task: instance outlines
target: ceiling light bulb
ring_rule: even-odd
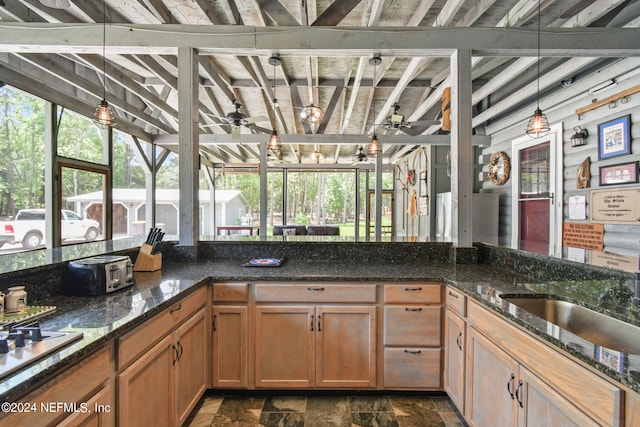
[[[534,137],[541,137],[546,135],[549,133],[550,129],[549,123],[546,116],[542,112],[539,108],[535,110],[534,115],[530,119],[527,126],[526,131],[527,135]]]
[[[97,106],[93,116],[93,122],[98,126],[104,128],[109,127],[113,127],[115,124],[114,112],[107,102],[104,98],[98,106]]]
[[[281,147],[281,144],[280,139],[275,129],[274,129],[267,144],[267,148],[272,151],[279,151]]]

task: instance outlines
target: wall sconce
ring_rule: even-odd
[[[575,134],[571,136],[571,146],[574,147],[585,145],[587,142],[588,132],[586,129],[582,129],[579,125],[578,126],[574,127]]]

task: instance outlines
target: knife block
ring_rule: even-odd
[[[162,265],[162,253],[152,254],[152,246],[148,244],[144,243],[140,248],[139,253],[134,264],[133,269],[134,272],[148,272],[160,270]]]

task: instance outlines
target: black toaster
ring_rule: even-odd
[[[66,295],[104,295],[130,286],[134,284],[132,262],[128,256],[116,255],[105,255],[81,259],[69,262],[62,281],[62,292]]]

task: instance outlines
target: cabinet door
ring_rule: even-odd
[[[472,327],[469,326],[467,344],[467,381],[465,405],[465,417],[471,426],[482,427],[488,426],[497,427],[513,427],[516,423],[515,391],[517,386],[518,364],[502,350],[488,340]]]
[[[446,310],[445,319],[445,336],[444,386],[445,390],[455,405],[461,413],[464,413],[464,391],[465,369],[466,325],[466,321],[450,310]]]
[[[315,358],[315,337],[316,321],[315,310],[313,306],[261,306],[255,308],[255,376],[256,388],[305,388],[314,386]]]
[[[247,376],[248,308],[244,306],[213,306],[213,349],[212,353],[213,373],[213,386],[224,388],[244,388],[248,387]]]
[[[118,376],[118,426],[175,426],[175,420],[174,397],[175,393],[173,368],[178,359],[178,350],[174,343],[174,335],[169,335],[154,346]]]
[[[525,368],[520,367],[519,379],[516,391],[516,397],[519,408],[519,427],[546,427],[550,426],[579,427],[595,426],[599,425],[577,408],[564,397],[546,384],[539,378]]]
[[[206,309],[203,308],[180,326],[176,334],[177,338],[176,345],[179,352],[179,358],[175,366],[176,404],[179,426],[183,423],[206,389],[206,375],[208,364],[207,360],[209,336],[207,329],[207,322]]]
[[[374,387],[376,383],[376,308],[364,306],[318,306],[316,310],[317,320],[317,339],[316,375],[317,387]]]
[[[114,415],[115,409],[111,402],[111,389],[108,384],[86,402],[88,411],[86,412],[75,412],[56,425],[59,427],[105,427],[114,425]]]

